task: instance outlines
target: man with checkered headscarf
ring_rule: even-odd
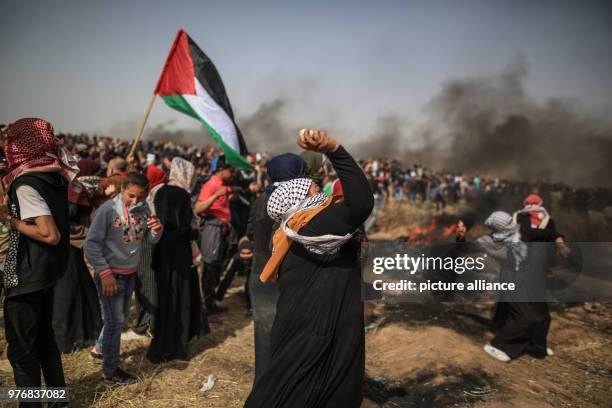
[[[78,172],[76,162],[55,138],[52,125],[43,119],[27,118],[12,123],[6,132],[4,147],[8,165],[8,173],[2,178],[8,197],[9,207],[1,206],[0,221],[9,220],[11,227],[9,251],[2,269],[3,273],[2,280],[6,293],[4,305],[5,328],[8,345],[8,357],[13,369],[16,386],[40,388],[42,370],[47,387],[65,387],[65,383],[61,360],[52,327],[54,286],[66,269],[69,249],[69,235],[68,186]]]

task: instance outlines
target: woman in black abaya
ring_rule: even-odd
[[[53,310],[53,326],[56,342],[60,351],[66,353],[95,344],[102,326],[100,309],[97,292],[91,275],[84,261],[83,247],[89,224],[89,216],[91,212],[91,202],[90,197],[84,185],[75,179],[69,186],[70,246],[66,271],[62,278],[56,283]]]
[[[273,253],[261,276],[263,281],[278,274],[279,299],[271,336],[272,359],[268,368],[256,382],[245,404],[246,408],[263,407],[267,408],[298,407],[319,408],[360,407],[364,371],[364,344],[363,305],[361,301],[361,277],[356,246],[351,241],[352,236],[369,215],[373,206],[373,197],[364,173],[350,155],[323,131],[301,131],[298,143],[302,148],[327,154],[342,183],[345,197],[326,197],[310,179],[300,178],[281,183],[272,193],[268,202],[268,215],[282,224],[275,234]]]
[[[190,193],[194,176],[194,166],[182,158],[174,158],[172,164],[169,183],[158,190],[154,200],[157,215],[164,227],[161,239],[154,249],[152,267],[155,272],[158,304],[153,337],[146,357],[154,364],[175,359],[188,360],[188,341],[194,337],[208,332],[208,326],[202,314],[197,272],[193,261],[191,241],[197,239],[197,232],[191,225],[193,214],[191,206]]]
[[[513,215],[513,221],[518,225],[522,242],[528,243],[531,259],[531,274],[541,279],[534,287],[546,288],[545,278],[547,270],[554,265],[556,252],[558,250],[562,257],[568,257],[571,251],[565,243],[563,235],[557,231],[554,221],[544,207],[542,198],[536,194],[529,194],[524,201],[524,208]],[[532,334],[527,344],[516,345],[515,337],[511,335],[509,339],[504,339],[507,343],[511,343],[509,354],[512,358],[522,352],[541,358],[555,354],[547,343],[547,338],[551,319],[548,304],[542,301],[541,296],[534,296],[538,301],[528,302],[520,305],[523,309],[523,315],[529,316],[522,320],[530,324],[523,323],[530,328]],[[498,324],[512,319],[512,308],[506,304],[500,304],[493,321]]]
[[[517,289],[512,292],[500,294],[492,324],[495,335],[491,342],[484,346],[484,350],[493,357],[503,362],[508,362],[526,353],[541,358],[554,353],[547,346],[547,335],[550,323],[550,318],[547,303],[543,302],[546,294],[546,271],[549,266],[550,249],[555,249],[547,245],[535,244],[528,240],[521,224],[517,224],[511,215],[501,211],[496,211],[489,216],[485,222],[491,233],[476,240],[479,248],[499,261],[501,266],[500,281],[514,283]],[[465,228],[460,229],[458,242],[465,242]]]

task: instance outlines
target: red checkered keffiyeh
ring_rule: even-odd
[[[25,173],[34,172],[45,173],[58,172],[71,183],[78,173],[78,168],[76,161],[64,147],[55,139],[52,125],[43,119],[33,118],[23,118],[10,125],[6,131],[6,137],[4,149],[9,169],[8,174],[2,179],[7,191],[17,177]],[[9,238],[9,250],[5,261],[4,270],[0,271],[0,280],[6,289],[18,286],[19,278],[17,271],[17,259],[20,237],[20,233],[12,228]],[[13,217],[19,216],[15,203],[11,203],[10,210]]]
[[[75,160],[58,142],[54,136],[53,126],[45,120],[37,118],[23,118],[11,124],[6,133],[5,154],[10,172],[3,179],[7,191],[13,181],[21,174],[29,172],[60,172],[68,181],[72,181],[78,171]]]

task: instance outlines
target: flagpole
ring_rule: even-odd
[[[143,118],[141,122],[135,138],[128,157],[132,156],[133,157],[135,153],[136,149],[141,137],[144,130],[145,125],[148,119],[149,115],[151,111],[157,95],[156,93],[153,93],[149,102],[147,109]]]

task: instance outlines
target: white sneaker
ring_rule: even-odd
[[[503,362],[507,362],[511,361],[511,358],[504,352],[492,346],[488,343],[484,345],[484,351],[488,353],[490,355],[498,360]]]
[[[553,356],[555,354],[553,350],[552,349],[547,347],[546,352],[547,350],[547,356]]]

